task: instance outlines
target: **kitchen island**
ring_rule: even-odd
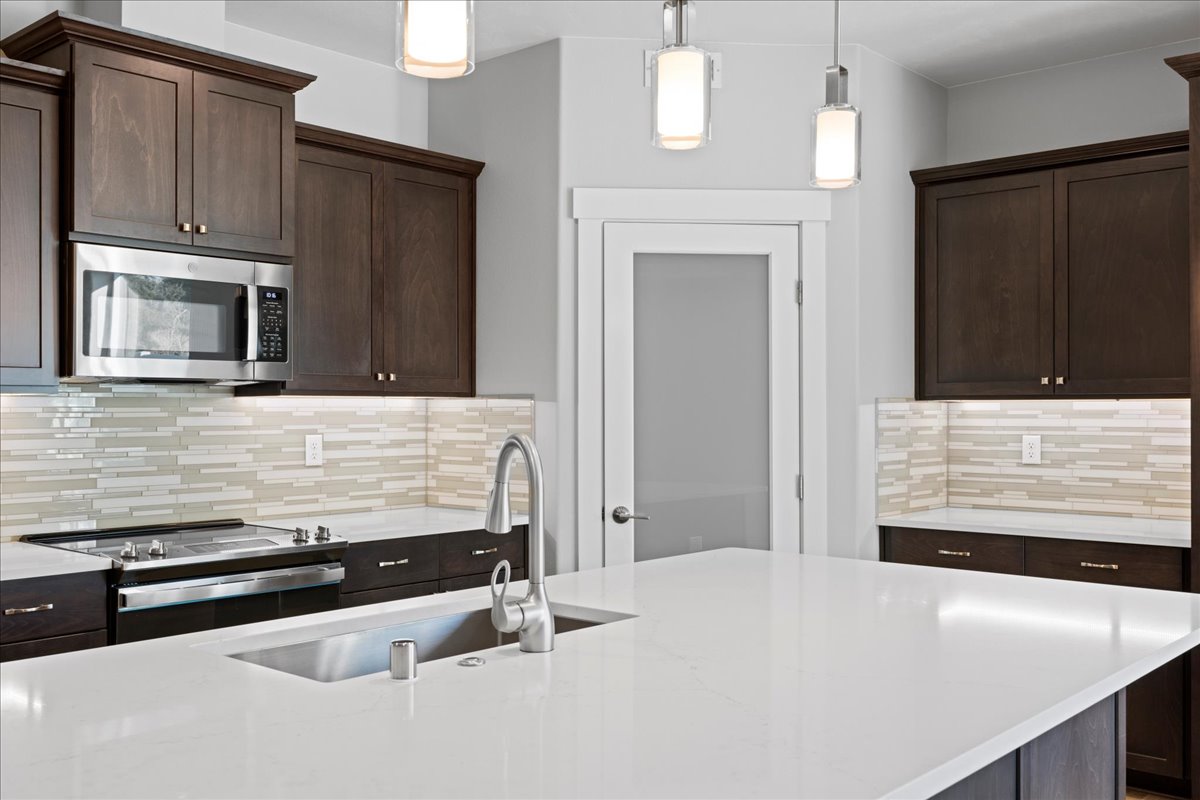
[[[465,668],[454,657],[422,664],[416,683],[394,683],[384,672],[325,684],[228,657],[235,652],[487,606],[488,590],[478,589],[8,664],[0,666],[0,793],[5,797],[632,797],[928,797],[953,786],[1110,699],[1118,709],[1121,688],[1200,643],[1200,596],[1189,594],[746,550],[723,550],[551,577],[546,587],[560,613],[589,609],[632,617],[558,635],[553,654],[520,654],[515,644],[484,652],[485,666]]]

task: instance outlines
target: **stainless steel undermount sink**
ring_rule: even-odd
[[[390,642],[399,638],[416,640],[419,663],[466,654],[517,642],[518,634],[499,634],[492,625],[490,609],[480,609],[430,618],[415,620],[390,626],[327,636],[310,640],[228,654],[229,657],[317,681],[334,682],[388,670]],[[593,619],[579,618],[556,612],[554,616],[555,632],[560,634],[630,618],[630,615],[596,611]]]

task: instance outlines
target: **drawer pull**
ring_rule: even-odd
[[[1096,563],[1084,561],[1080,561],[1080,566],[1086,568],[1091,568],[1113,570],[1119,570],[1119,565],[1114,563],[1112,564]]]
[[[970,557],[971,553],[968,551],[961,551],[938,549],[937,552],[940,555],[959,557]]]
[[[492,548],[472,550],[471,553],[474,556],[484,555],[496,553],[498,552],[498,547],[490,547]]]
[[[409,563],[408,557],[403,559],[390,561],[380,561],[378,564],[379,568],[382,568],[394,566],[405,565]]]
[[[4,610],[3,613],[6,616],[33,613],[51,610],[55,607],[53,603],[45,603],[33,607],[23,608],[9,608]]]

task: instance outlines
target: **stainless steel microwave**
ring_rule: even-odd
[[[291,322],[292,266],[91,244],[75,243],[71,252],[70,287],[72,332],[68,379],[103,381],[117,379],[235,383],[290,380],[293,373]]]

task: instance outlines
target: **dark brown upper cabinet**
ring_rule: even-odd
[[[1090,397],[1185,396],[1189,392],[1187,142],[1185,134],[1169,134],[912,172],[917,189],[917,315],[916,392],[917,398]]]
[[[71,240],[119,243],[140,242],[286,258],[293,256],[295,179],[294,94],[314,77],[57,12],[4,40],[3,49],[24,59],[67,69],[71,86],[67,226]]]
[[[475,182],[483,163],[306,125],[298,125],[295,284],[296,363],[293,380],[280,384],[259,384],[238,389],[242,394],[387,394],[468,396],[474,394],[475,312]]]
[[[57,387],[57,349],[56,294],[59,245],[59,143],[60,95],[64,82],[64,72],[0,58],[0,176],[4,177],[0,198],[0,390],[48,389]]]

